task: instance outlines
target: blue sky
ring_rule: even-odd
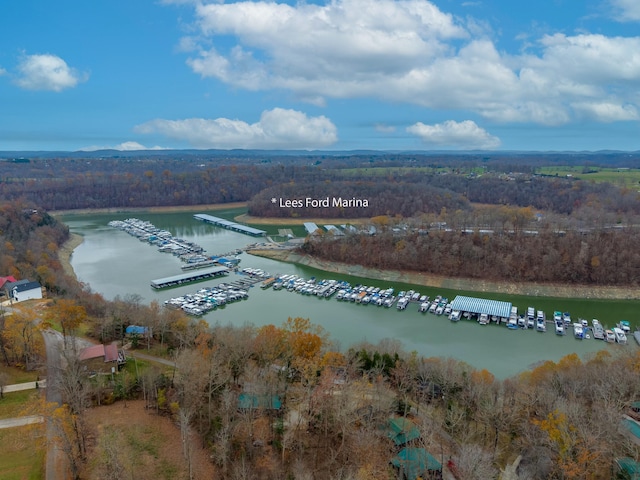
[[[152,0],[43,1],[20,0],[0,9],[0,150],[66,150],[168,148],[199,148],[451,150],[640,150],[640,0],[541,0],[537,2],[424,0],[338,0],[295,2]]]

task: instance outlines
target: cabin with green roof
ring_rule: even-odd
[[[394,441],[397,446],[401,446],[420,437],[420,432],[416,425],[411,420],[404,417],[400,417],[396,418],[390,418],[387,424],[386,433],[387,431],[387,437]]]
[[[630,458],[626,457],[622,458],[616,459],[618,470],[616,477],[617,479],[628,480],[640,480],[640,463]]]
[[[399,478],[407,480],[427,479],[434,480],[438,480],[442,479],[442,464],[437,460],[425,448],[418,448],[408,447],[401,450],[390,462],[399,469]]]

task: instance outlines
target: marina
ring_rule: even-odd
[[[197,220],[205,222],[237,232],[253,236],[262,236],[266,235],[266,231],[240,224],[218,217],[213,216],[206,214],[195,214],[193,217]]]
[[[158,247],[158,251],[164,253],[170,253],[179,258],[184,264],[180,269],[187,271],[199,269],[217,265],[233,268],[240,262],[237,256],[242,251],[237,249],[233,251],[219,255],[209,256],[201,246],[194,242],[175,237],[168,231],[157,227],[150,222],[134,218],[123,220],[113,220],[108,223],[109,227],[117,228],[137,238],[142,242],[147,242]]]
[[[189,273],[161,278],[151,281],[151,287],[155,289],[162,289],[195,282],[227,275],[229,273],[229,269],[225,267],[220,266]]]
[[[253,282],[254,287],[246,286],[250,298],[225,307],[212,310],[200,316],[205,322],[238,325],[251,324],[258,328],[264,325],[281,325],[289,317],[303,317],[320,326],[345,350],[363,341],[375,343],[388,339],[398,342],[405,351],[415,351],[424,356],[451,357],[467,362],[477,368],[486,368],[499,378],[505,378],[545,360],[556,361],[574,351],[583,358],[605,348],[615,348],[616,344],[569,338],[563,336],[526,333],[535,331],[535,310],[532,324],[525,329],[496,328],[497,324],[483,326],[465,316],[447,318],[444,312],[449,301],[444,304],[441,315],[418,312],[426,301],[429,306],[439,297],[452,299],[459,295],[482,297],[486,294],[475,292],[462,292],[344,274],[331,274],[302,265],[286,263],[242,253],[240,259],[256,271],[276,273],[310,279],[327,277],[340,278],[351,285],[366,285],[384,291],[393,287],[395,297],[402,291],[416,290],[424,299],[410,301],[405,309],[377,307],[365,301],[337,301],[339,288],[329,297],[289,294],[281,284],[276,283],[269,289],[256,288],[263,279],[232,269],[227,276],[202,281],[203,288],[213,287],[220,283]],[[137,295],[145,302],[157,301],[161,306],[167,298],[196,293],[199,288],[191,284],[175,285],[168,296],[166,290],[157,290],[149,287],[150,278],[162,278],[178,273],[183,262],[173,255],[161,255],[146,242],[132,241],[131,236],[106,225],[117,217],[117,213],[64,216],[72,232],[81,234],[85,241],[74,251],[71,262],[78,278],[109,299]],[[496,294],[487,298],[511,302],[528,323],[527,304],[549,312],[555,310],[570,311],[573,318],[598,317],[604,329],[611,328],[622,318],[630,318],[635,329],[635,314],[640,306],[638,301],[531,297]],[[229,252],[245,247],[247,237],[242,234],[194,220],[191,214],[177,213],[137,213],[136,216],[210,251]],[[633,340],[627,348],[638,348]],[[567,337],[572,336],[571,327],[567,327]]]
[[[389,308],[395,305],[397,310],[404,311],[411,305],[417,306],[417,313],[428,313],[438,316],[444,316],[453,322],[457,322],[462,318],[475,321],[480,325],[494,323],[498,325],[504,324],[510,330],[535,330],[542,333],[547,332],[547,324],[553,323],[557,335],[564,336],[568,327],[572,329],[574,338],[580,340],[593,338],[600,340],[607,340],[602,327],[596,318],[590,327],[587,320],[582,319],[572,324],[569,312],[554,311],[552,320],[547,319],[544,311],[528,307],[527,312],[528,320],[524,315],[518,316],[517,308],[508,302],[465,296],[456,296],[452,302],[438,294],[432,302],[427,296],[413,290],[398,292],[396,296],[392,287],[385,289],[360,284],[353,286],[343,280],[332,279],[318,280],[314,278],[307,279],[296,275],[271,275],[263,270],[246,267],[241,273],[250,276],[256,283],[260,281],[263,291],[271,288],[275,291],[284,290],[307,296],[329,299],[333,297],[338,301]],[[624,344],[628,343],[624,329],[630,330],[629,321],[621,321],[613,330],[613,343]],[[537,314],[533,324],[533,312]]]

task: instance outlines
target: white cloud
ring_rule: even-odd
[[[325,5],[300,2],[293,5],[265,1],[205,4],[194,2],[197,36],[192,33],[183,43],[195,51],[186,62],[199,75],[249,90],[286,90],[297,99],[321,106],[330,98],[370,98],[417,105],[434,109],[471,111],[495,122],[531,122],[547,125],[559,125],[588,117],[597,121],[629,120],[640,107],[637,85],[640,78],[640,37],[611,37],[595,34],[568,35],[558,34],[527,40],[531,53],[508,54],[498,49],[488,34],[490,27],[472,19],[462,23],[427,0],[329,0]],[[615,0],[629,12],[634,12],[639,1]],[[227,49],[224,45],[231,37],[236,43]]]
[[[84,74],[80,74],[75,70],[69,67],[63,59],[57,56],[49,54],[37,54],[23,57],[20,61],[17,68],[18,75],[15,81],[17,85],[24,89],[35,90],[45,90],[59,92],[67,88],[73,88],[80,82],[86,80],[87,76]]]
[[[330,146],[337,141],[337,129],[329,119],[323,116],[309,117],[302,112],[279,108],[263,112],[258,122],[250,124],[240,120],[233,120],[225,118],[209,119],[195,118],[179,120],[156,119],[137,126],[135,131],[146,134],[159,133],[171,138],[185,141],[197,148],[219,148],[272,149],[276,148],[289,149],[310,149]]]
[[[622,105],[606,102],[582,102],[571,105],[576,112],[583,114],[584,117],[591,119],[597,119],[603,122],[628,121],[640,119],[637,108],[632,105]]]
[[[468,120],[460,122],[450,120],[439,124],[429,125],[419,122],[407,128],[407,132],[417,136],[426,144],[435,147],[446,147],[460,149],[493,149],[500,146],[500,140],[496,137],[491,135],[486,131],[478,126],[475,122]]]
[[[0,68],[0,76],[6,75],[7,73],[6,69],[5,69],[1,67]]]
[[[150,150],[162,150],[166,148],[158,146],[151,147],[147,147],[137,142],[133,141],[129,141],[113,146],[92,146],[81,148],[80,151],[112,150],[127,151]]]
[[[637,0],[612,0],[612,4],[614,8],[615,14],[615,18],[621,21],[640,21],[640,2]]]

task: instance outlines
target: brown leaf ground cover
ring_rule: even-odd
[[[117,478],[112,475],[117,471],[121,472],[121,478],[134,478],[138,480],[172,480],[189,479],[188,466],[183,457],[181,445],[179,428],[170,418],[157,415],[154,410],[146,410],[144,400],[118,402],[112,405],[93,408],[86,412],[92,433],[88,464],[82,478]],[[215,468],[209,460],[208,454],[197,437],[192,435],[194,480],[216,478]]]

